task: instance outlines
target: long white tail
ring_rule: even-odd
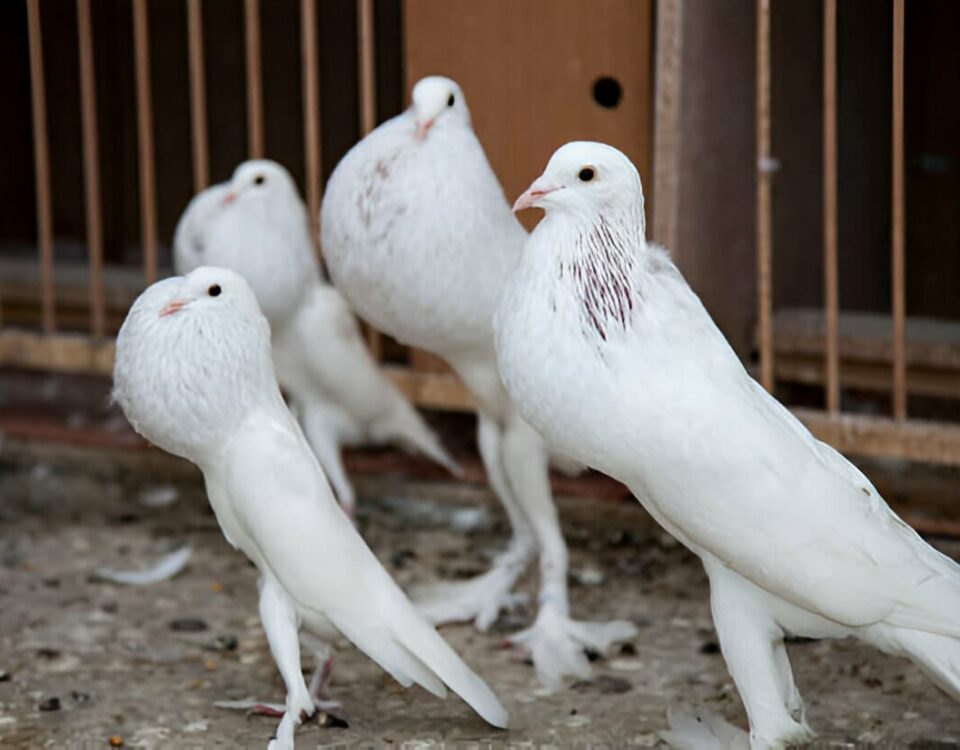
[[[907,656],[924,671],[931,680],[955,700],[960,701],[960,639],[924,631],[901,628],[887,625],[877,625],[870,629],[870,640],[882,650]]]
[[[484,719],[493,726],[505,728],[508,722],[508,714],[490,688],[457,654],[439,634],[416,610],[397,587],[392,593],[382,592],[388,604],[381,603],[378,607],[381,613],[389,612],[386,623],[380,617],[358,618],[352,615],[342,619],[332,612],[331,619],[341,632],[403,685],[408,686],[415,682],[438,697],[445,697],[445,685],[455,692]]]
[[[371,427],[374,436],[378,441],[399,443],[409,450],[418,451],[436,463],[442,466],[454,476],[458,477],[462,475],[462,470],[445,449],[437,436],[428,426],[421,415],[417,411],[400,393],[396,391],[392,410]]]

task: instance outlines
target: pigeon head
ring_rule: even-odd
[[[239,274],[226,269],[203,266],[186,275],[164,279],[147,288],[133,304],[117,337],[113,395],[136,430],[143,436],[167,451],[199,463],[221,444],[231,429],[254,407],[280,397],[272,366],[269,327],[248,284]]]
[[[458,125],[470,127],[470,119],[463,93],[458,84],[451,79],[439,76],[430,76],[422,79],[414,86],[412,96],[412,108],[416,123],[416,140],[423,141],[432,130]]]
[[[227,205],[235,202],[249,209],[257,204],[269,206],[280,201],[299,200],[299,194],[293,179],[284,167],[274,161],[266,160],[251,160],[242,163],[236,168],[228,184],[229,191],[222,198],[222,204]]]
[[[545,170],[516,201],[513,207],[514,212],[533,207],[542,208],[548,213],[567,214],[589,218],[599,214],[611,214],[623,211],[630,213],[639,212],[642,222],[643,208],[643,196],[640,178],[636,168],[622,152],[605,144],[593,142],[571,142],[558,149],[550,159]]]

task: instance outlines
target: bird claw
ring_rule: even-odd
[[[416,607],[427,620],[436,625],[454,622],[473,622],[480,631],[484,632],[493,624],[502,610],[511,610],[526,603],[527,599],[525,594],[510,592],[523,569],[516,566],[495,565],[486,573],[468,581],[456,582],[440,582],[421,588],[416,594]]]
[[[589,679],[591,670],[586,651],[605,655],[613,644],[634,638],[638,632],[636,626],[626,621],[614,621],[603,623],[575,621],[555,607],[548,604],[542,607],[532,627],[507,638],[511,645],[526,658],[532,659],[538,678],[546,687],[554,689],[561,687],[564,677],[571,676],[580,679]]]

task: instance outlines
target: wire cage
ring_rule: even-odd
[[[850,347],[865,346],[848,340],[838,302],[837,87],[837,1],[823,2],[823,307],[798,336],[785,343],[774,309],[772,203],[776,164],[771,147],[771,1],[756,0],[756,266],[757,376],[771,391],[782,380],[822,384],[825,397],[824,409],[799,408],[795,411],[816,435],[843,451],[960,466],[960,424],[911,417],[906,404],[912,391],[960,399],[960,345],[923,347],[921,327],[911,324],[906,315],[906,282],[904,144],[904,0],[892,0],[891,183],[891,323],[866,344],[889,371],[860,371],[842,361]],[[23,0],[26,9],[36,216],[35,273],[24,279],[11,272],[0,278],[0,320],[0,365],[53,371],[110,374],[113,356],[113,333],[123,312],[138,290],[161,275],[158,248],[156,129],[162,122],[154,108],[149,0],[130,0],[141,260],[135,273],[113,274],[104,261],[104,220],[94,28],[91,18],[93,0],[76,0],[78,75],[86,242],[83,262],[73,268],[55,268],[52,182],[41,0]],[[660,0],[656,3],[653,92],[653,237],[662,244],[674,246],[680,219],[678,199],[684,0]],[[316,223],[322,190],[321,108],[326,96],[320,69],[321,43],[317,31],[318,0],[299,0],[299,18],[288,36],[299,44],[301,89],[303,174],[309,214]],[[203,0],[184,0],[189,94],[189,129],[192,190],[202,190],[210,181],[210,142]],[[408,396],[423,407],[458,410],[472,409],[470,397],[454,376],[425,354],[408,351],[390,358],[389,372]],[[262,18],[261,0],[242,0],[244,100],[248,157],[255,158],[265,154]],[[356,0],[357,135],[369,132],[377,123],[377,44],[374,0]],[[849,375],[891,394],[890,416],[873,416],[844,412],[841,401],[842,380]],[[376,357],[386,361],[387,340],[370,328],[367,340]],[[16,320],[11,310],[32,308],[37,314]],[[61,309],[72,310],[74,325],[64,327]],[[927,369],[912,362],[926,356]]]

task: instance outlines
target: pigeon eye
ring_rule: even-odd
[[[589,182],[593,180],[595,176],[595,170],[590,167],[585,167],[579,171],[578,178],[583,182]]]
[[[220,295],[222,290],[219,284],[213,284],[208,289],[208,294],[212,297],[216,297]]]
[[[253,181],[255,185],[259,186],[264,184],[266,180],[265,175],[259,174],[255,176]]]
[[[447,102],[447,106],[449,107],[453,107],[455,103],[455,95],[451,93],[448,98]]]

